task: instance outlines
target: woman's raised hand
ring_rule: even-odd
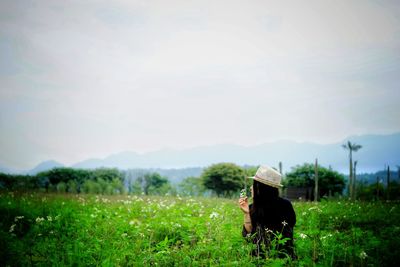
[[[242,197],[240,198],[239,199],[239,205],[241,210],[245,213],[249,213],[249,208],[248,201],[247,197]]]

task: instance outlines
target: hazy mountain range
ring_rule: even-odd
[[[141,154],[129,151],[114,154],[102,159],[97,158],[84,160],[68,167],[81,168],[115,167],[123,170],[132,169],[176,169],[194,167],[198,170],[213,163],[224,162],[232,162],[241,165],[253,165],[266,164],[277,167],[280,160],[283,164],[284,172],[290,171],[290,167],[307,162],[312,163],[317,157],[320,164],[327,167],[329,166],[343,173],[348,173],[348,153],[341,146],[349,140],[364,147],[353,155],[353,159],[358,161],[358,172],[374,172],[382,169],[388,164],[395,170],[400,163],[400,133],[388,135],[365,135],[348,137],[341,142],[330,144],[302,143],[284,140],[252,146],[242,146],[229,144],[198,147],[182,150],[167,149]],[[42,163],[31,170],[22,173],[33,174],[56,167],[64,166],[63,164],[50,160]],[[5,168],[0,168],[0,171],[16,173]]]

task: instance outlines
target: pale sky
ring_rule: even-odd
[[[400,131],[400,1],[349,0],[337,1],[233,1],[150,1],[29,1],[1,0],[0,8],[0,166],[18,169],[29,169],[42,161],[52,159],[68,165],[89,158],[100,158],[123,151],[147,152],[165,148],[182,149],[204,145],[225,144],[254,145],[283,139],[321,143],[338,142],[351,135],[366,134],[388,134]]]

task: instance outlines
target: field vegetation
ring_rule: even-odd
[[[318,203],[308,202],[294,202],[297,219],[295,230],[295,244],[297,260],[286,258],[279,259],[272,257],[261,259],[250,256],[253,248],[241,235],[243,217],[235,199],[168,196],[68,194],[3,192],[0,196],[0,256],[2,265],[9,266],[72,266],[212,266],[216,265],[237,266],[258,266],[262,265],[285,266],[396,266],[400,261],[400,208],[397,202],[371,202],[347,201],[341,198],[322,201]]]

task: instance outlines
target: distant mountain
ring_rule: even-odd
[[[92,169],[102,167],[118,168],[123,170],[134,169],[140,170],[146,169],[159,170],[171,170],[169,174],[173,173],[174,169],[191,168],[196,170],[189,171],[190,175],[199,173],[202,168],[218,162],[232,162],[242,166],[266,164],[277,167],[279,162],[283,162],[283,172],[289,172],[290,168],[306,162],[311,163],[317,158],[321,165],[335,169],[343,173],[348,173],[348,153],[341,146],[348,141],[362,145],[361,149],[353,155],[353,159],[358,161],[358,173],[373,173],[384,169],[388,165],[394,170],[400,163],[400,133],[388,135],[370,135],[352,136],[340,142],[331,144],[319,144],[307,142],[303,143],[285,140],[252,146],[243,146],[227,144],[223,145],[205,146],[182,150],[167,149],[141,154],[129,151],[114,154],[102,159],[88,159],[69,166],[75,168]],[[32,174],[58,167],[65,167],[61,163],[49,160],[40,164],[31,170],[23,173]],[[13,174],[21,172],[11,170],[1,165],[0,171]],[[174,174],[179,181],[182,174]]]
[[[148,153],[140,154],[133,152],[124,152],[112,155],[102,159],[91,159],[80,162],[71,167],[80,168],[115,167],[122,169],[141,168],[185,168],[195,166],[202,167],[219,162],[232,162],[242,165],[251,165],[268,164],[276,167],[281,160],[285,172],[289,171],[290,167],[307,162],[314,162],[315,158],[318,158],[320,164],[345,173],[348,171],[348,152],[344,150],[341,146],[349,140],[363,146],[359,151],[353,154],[353,158],[358,161],[358,170],[362,172],[374,172],[383,169],[384,166],[388,164],[392,166],[400,165],[400,133],[389,135],[366,135],[349,137],[338,143],[324,145],[312,143],[302,143],[290,141],[278,141],[255,146],[223,145],[207,146],[199,147],[183,150],[173,150],[166,149]]]
[[[64,165],[58,162],[52,160],[46,161],[39,164],[31,170],[26,173],[30,175],[35,175],[40,172],[50,170],[54,168],[63,167],[64,167]]]
[[[10,174],[14,174],[19,172],[18,171],[12,170],[8,168],[1,166],[0,167],[0,173]]]

